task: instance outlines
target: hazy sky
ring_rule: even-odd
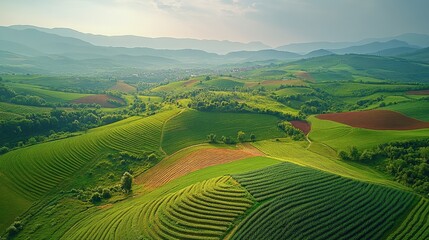
[[[429,0],[423,0],[0,0],[0,25],[26,24],[47,27],[68,27],[84,32],[109,35],[138,35],[152,37],[167,36],[172,37],[227,40],[247,42],[254,41],[261,41],[272,46],[295,42],[324,41],[342,41],[359,40],[370,37],[383,37],[412,32],[429,34]]]

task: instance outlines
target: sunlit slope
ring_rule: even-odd
[[[211,179],[192,185],[172,194],[167,195],[154,201],[137,205],[138,203],[123,205],[122,209],[110,209],[88,220],[81,221],[63,235],[62,239],[219,239],[225,236],[239,216],[243,215],[247,209],[252,206],[253,202],[246,190],[240,186],[229,176]]]
[[[357,181],[288,163],[283,163],[252,172],[233,176],[236,180],[252,194],[260,205],[245,218],[236,231],[232,239],[381,239],[400,223],[400,219],[407,214],[419,198],[412,193]]]
[[[350,126],[332,121],[319,119],[313,116],[308,118],[312,125],[312,129],[309,135],[309,139],[326,144],[337,150],[347,150],[351,146],[355,146],[362,149],[366,148],[370,148],[378,145],[384,143],[399,140],[405,140],[423,138],[427,138],[429,135],[429,128],[414,130],[373,130],[358,128],[354,128]]]
[[[90,162],[104,153],[112,150],[123,151],[125,150],[137,154],[147,151],[158,151],[160,146],[160,141],[162,126],[165,120],[177,113],[177,111],[173,110],[145,118],[135,117],[110,125],[89,131],[89,133],[79,136],[61,140],[40,144],[10,152],[0,157],[0,170],[2,181],[13,187],[18,192],[27,198],[32,199],[39,197],[83,167],[86,163]]]
[[[240,113],[229,113],[207,112],[203,112],[192,110],[187,110],[176,117],[167,122],[165,129],[162,145],[163,149],[169,154],[188,146],[205,142],[207,135],[211,133],[216,134],[219,140],[223,136],[231,136],[235,141],[238,131],[244,131],[247,135],[248,140],[251,133],[255,134],[258,140],[280,137],[284,135],[277,126],[278,119],[273,116],[260,114]]]

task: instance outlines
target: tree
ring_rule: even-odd
[[[244,132],[243,131],[239,131],[237,134],[237,140],[240,142],[244,142],[246,137]]]
[[[96,192],[92,194],[90,200],[91,202],[95,204],[96,203],[100,202],[101,200],[101,196],[99,192]]]
[[[256,138],[255,134],[251,133],[250,135],[250,139],[253,143],[256,139]]]
[[[111,193],[109,189],[105,188],[102,190],[102,197],[105,199],[107,199],[111,197]]]
[[[349,160],[349,156],[348,153],[342,150],[338,153],[339,158],[342,160]]]
[[[352,148],[351,146],[350,153],[350,160],[354,161],[358,161],[360,157],[360,154],[358,149],[354,146]]]
[[[211,80],[210,76],[206,76],[205,79],[206,81]]]
[[[124,192],[129,193],[131,190],[132,186],[132,182],[133,178],[131,174],[129,172],[125,172],[122,177],[121,180],[121,188]]]
[[[216,135],[212,133],[208,135],[207,136],[208,141],[209,139],[209,143],[216,143],[217,142],[216,137]]]

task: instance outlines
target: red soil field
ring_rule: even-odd
[[[75,103],[79,103],[90,104],[95,103],[107,108],[113,108],[118,107],[113,104],[108,102],[109,99],[117,101],[123,104],[124,104],[124,101],[121,99],[117,98],[104,94],[100,94],[96,95],[92,95],[80,98],[73,101],[71,102]]]
[[[429,122],[423,122],[406,116],[397,112],[386,110],[368,110],[370,111],[350,112],[340,113],[322,114],[317,116],[317,118],[325,120],[329,120],[345,124],[353,127],[369,129],[376,130],[412,130],[416,129],[429,128]]]
[[[146,189],[154,189],[164,185],[173,180],[192,172],[211,166],[232,162],[250,157],[264,155],[258,150],[250,145],[238,150],[213,148],[197,150],[170,164],[163,164],[167,159],[148,170],[147,172],[137,177],[135,182],[138,184],[143,184]]]
[[[412,95],[429,95],[429,90],[418,90],[416,91],[410,91],[406,92],[407,94]]]
[[[300,120],[294,120],[289,122],[293,125],[292,126],[302,131],[306,136],[311,130],[311,126],[308,122]]]
[[[296,77],[311,81],[314,81],[314,78],[307,72],[303,71],[299,71],[294,74]]]
[[[110,88],[110,90],[114,90],[123,92],[128,93],[137,91],[135,87],[128,84],[123,81],[118,81],[114,86]]]

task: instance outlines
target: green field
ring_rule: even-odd
[[[74,174],[80,171],[84,168],[94,164],[106,154],[113,151],[127,151],[136,154],[141,154],[145,152],[156,152],[161,155],[160,149],[161,130],[165,120],[177,113],[177,109],[169,111],[145,118],[137,117],[130,118],[116,123],[91,130],[86,134],[80,136],[39,144],[25,148],[19,149],[0,156],[0,179],[2,183],[6,183],[10,187],[1,195],[10,196],[17,196],[15,201],[33,201],[41,197],[60,184],[67,180]],[[1,218],[1,224],[10,223],[13,218]],[[0,209],[3,211],[8,211],[8,209]],[[25,209],[19,209],[20,212]]]
[[[15,92],[23,94],[27,94],[41,97],[42,98],[49,102],[66,102],[78,99],[84,97],[88,96],[91,94],[72,93],[66,92],[56,91],[45,89],[44,88],[33,85],[17,83],[9,83],[6,85],[15,91]]]
[[[192,110],[186,110],[166,123],[164,131],[162,146],[165,151],[170,154],[185,147],[206,142],[206,138],[208,134],[212,133],[217,135],[218,139],[222,136],[230,136],[235,139],[238,131],[244,131],[249,138],[250,133],[254,133],[259,140],[273,138],[282,136],[284,134],[277,128],[277,118],[269,115],[238,113],[225,113],[203,112]]]
[[[421,199],[398,229],[392,234],[390,235],[388,239],[429,239],[429,203],[427,199]]]
[[[243,191],[241,187],[235,183],[227,177],[219,177],[229,174],[238,174],[259,169],[279,163],[278,160],[262,157],[254,157],[220,165],[205,168],[188,174],[150,192],[139,193],[139,186],[135,187],[135,197],[118,203],[109,208],[100,208],[87,204],[70,201],[57,203],[52,207],[63,210],[54,212],[50,215],[37,215],[23,231],[22,237],[44,238],[46,236],[69,239],[73,237],[80,238],[94,235],[101,236],[106,233],[109,239],[124,233],[131,239],[140,238],[147,238],[154,234],[151,226],[161,227],[171,234],[176,234],[175,230],[170,227],[168,216],[175,214],[166,203],[171,203],[179,207],[189,208],[181,202],[188,202],[192,196],[200,194],[210,194],[210,191],[216,191],[224,189],[231,189],[231,192]],[[186,216],[200,217],[205,208],[215,211],[216,207],[220,207],[217,216],[224,214],[231,216],[228,210],[220,211],[223,207],[214,204],[214,208],[201,206],[190,211]],[[156,212],[150,211],[152,206],[161,206],[163,215],[167,221],[155,221]],[[247,195],[243,197],[234,195],[239,202],[243,199],[249,199]],[[62,224],[51,225],[54,220]],[[237,204],[232,201],[231,206]],[[39,227],[39,223],[46,223]],[[77,214],[70,215],[73,211]],[[222,192],[218,196],[223,197]],[[206,214],[208,219],[210,214]],[[191,206],[199,206],[194,204]]]
[[[429,135],[429,129],[407,130],[372,130],[350,127],[350,126],[327,120],[321,120],[313,116],[308,119],[312,125],[312,130],[309,135],[309,138],[313,140],[327,145],[337,150],[349,150],[350,146],[355,146],[360,149],[371,148],[383,143],[400,140],[406,140],[422,138],[427,138]]]
[[[349,239],[380,239],[387,236],[392,229],[401,223],[401,217],[406,216],[416,202],[418,197],[412,193],[360,182],[348,179],[288,163],[283,163],[252,172],[232,176],[255,197],[258,207],[249,214],[238,226],[232,239],[265,239],[268,235],[270,239]]]
[[[424,110],[429,108],[429,100],[417,100],[419,101],[407,102],[401,103],[384,107],[381,109],[385,109],[399,112],[412,118],[414,118],[423,121],[429,121],[429,112]]]
[[[282,139],[281,141],[267,140],[253,143],[254,146],[267,155],[283,161],[291,162],[299,165],[306,166],[357,180],[380,184],[401,189],[407,189],[407,188],[391,179],[386,175],[370,167],[356,163],[345,162],[337,159],[337,155],[334,150],[322,144],[313,142],[309,147],[309,142],[303,141],[296,142],[296,141]]]
[[[0,112],[9,113],[14,114],[18,116],[22,116],[25,114],[37,114],[50,112],[53,108],[43,107],[39,107],[23,105],[14,104],[10,103],[0,102]],[[4,119],[2,118],[0,118],[0,119]]]

